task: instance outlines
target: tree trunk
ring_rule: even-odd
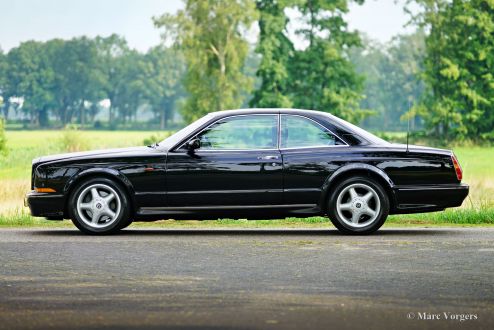
[[[2,108],[4,114],[4,118],[6,122],[8,119],[9,111],[10,107],[10,103],[8,99],[3,101],[5,102]]]
[[[47,106],[44,106],[38,113],[38,120],[40,127],[45,128],[49,126],[49,123],[48,110]]]
[[[166,108],[164,107],[162,107],[160,115],[160,130],[164,130],[166,125]]]
[[[80,119],[81,129],[84,129],[85,121],[85,113],[84,100],[82,100],[80,108]]]

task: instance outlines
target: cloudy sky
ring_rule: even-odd
[[[87,35],[92,37],[98,35],[106,36],[115,33],[125,36],[130,46],[144,52],[150,47],[159,43],[160,37],[159,32],[152,24],[151,17],[166,12],[174,12],[183,5],[180,0],[0,0],[0,47],[5,51],[17,46],[20,42],[28,40],[36,40],[43,41],[55,38],[69,39],[75,36]],[[403,0],[399,0],[397,5],[393,0],[367,0],[363,6],[353,5],[347,18],[352,29],[357,29],[365,32],[372,38],[385,42],[397,34],[410,31],[402,26],[407,22],[407,18],[402,9]]]

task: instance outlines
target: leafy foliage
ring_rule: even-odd
[[[256,75],[261,78],[261,84],[254,94],[253,98],[250,102],[250,106],[263,108],[292,107],[292,101],[288,94],[288,88],[290,79],[288,70],[290,57],[293,56],[294,50],[292,43],[285,34],[286,27],[288,20],[283,10],[294,1],[288,0],[284,1],[270,0],[258,0],[256,3],[260,16],[259,20],[260,36],[259,42],[256,51],[263,56]]]
[[[88,140],[83,137],[76,127],[68,125],[62,132],[58,140],[59,149],[66,152],[73,152],[89,150],[91,146]]]
[[[361,109],[372,109],[377,115],[366,118],[363,123],[367,127],[386,131],[407,130],[406,114],[412,104],[417,104],[423,96],[425,87],[421,76],[423,69],[423,60],[425,52],[424,32],[420,30],[410,35],[399,35],[388,43],[382,44],[364,37],[362,46],[351,49],[350,58],[355,65],[358,73],[365,76],[364,91],[364,96],[360,103]],[[414,116],[410,121],[413,129],[421,124],[420,118]]]
[[[262,79],[261,87],[257,90],[251,104],[263,107],[286,107],[293,106],[297,108],[314,109],[330,112],[343,118],[357,122],[371,113],[359,108],[363,79],[355,73],[354,66],[349,60],[348,49],[360,43],[358,33],[349,31],[343,16],[348,12],[348,1],[332,0],[287,0],[283,1],[259,0],[256,5],[261,14],[259,23],[261,34],[257,51],[263,56],[258,74]],[[292,42],[286,35],[287,16],[286,18],[286,8],[297,9],[302,18],[296,33],[301,40],[308,45],[305,49],[295,50]]]
[[[0,155],[5,154],[7,151],[7,140],[5,135],[4,126],[4,120],[0,118]]]
[[[352,64],[348,59],[347,51],[349,47],[356,46],[360,43],[358,33],[349,31],[343,15],[348,12],[348,1],[332,0],[305,0],[299,2],[296,7],[302,13],[304,25],[295,32],[309,44],[305,50],[297,51],[290,65],[292,87],[291,89],[294,106],[298,108],[315,109],[329,112],[348,120],[357,122],[370,113],[358,109],[361,96],[362,78],[356,75]],[[363,1],[358,0],[357,3],[362,3]]]
[[[175,48],[167,48],[159,46],[153,48],[146,54],[142,72],[146,87],[143,91],[144,97],[147,99],[153,110],[160,117],[160,129],[164,129],[168,126],[167,122],[171,119],[173,110],[176,106],[176,103],[185,96],[182,83],[182,79],[185,73],[185,64],[181,55]]]
[[[148,145],[153,145],[162,141],[171,135],[171,132],[161,132],[163,133],[159,133],[153,134],[143,140],[143,145],[150,146]]]
[[[8,97],[6,97],[5,92],[7,85],[8,80],[6,79],[6,75],[8,71],[8,64],[7,59],[1,48],[0,49],[0,115],[2,112],[4,117],[7,117],[7,113],[5,110],[7,107],[8,101]]]
[[[189,122],[197,119],[209,112],[238,107],[243,103],[239,96],[243,90],[250,90],[252,82],[242,71],[248,48],[248,44],[242,34],[254,22],[256,15],[254,3],[249,0],[225,1],[200,1],[186,0],[184,9],[173,15],[167,14],[155,19],[156,27],[165,27],[165,36],[171,39],[178,48],[182,51],[187,67],[184,83],[188,96],[183,107],[182,116]]]
[[[94,123],[96,116],[101,109],[100,101],[109,99],[109,118],[110,128],[137,117],[137,111],[144,106],[150,107],[157,116],[162,118],[161,128],[165,126],[176,107],[175,102],[183,95],[181,83],[184,72],[184,63],[175,51],[162,46],[153,48],[145,55],[129,48],[125,39],[115,34],[105,38],[99,37],[92,39],[86,37],[76,38],[67,41],[56,39],[45,42],[28,41],[13,49],[5,57],[0,51],[0,94],[5,102],[2,110],[6,119],[10,109],[16,107],[29,117],[31,127],[48,127],[50,119],[55,119],[63,126],[77,121],[84,126],[87,122]]]
[[[417,3],[421,6],[422,12],[413,19],[417,24],[426,28],[429,32],[426,38],[426,51],[424,76],[428,87],[428,92],[422,103],[413,109],[413,113],[421,116],[436,135],[445,138],[477,138],[488,137],[494,129],[494,40],[492,36],[494,29],[494,5],[493,1],[475,0],[468,1],[464,0],[449,1],[445,0],[418,0]]]

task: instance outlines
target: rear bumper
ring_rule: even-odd
[[[63,195],[48,193],[38,193],[34,191],[30,191],[30,192],[26,194],[24,202],[25,206],[29,207],[32,216],[42,217],[62,218],[64,214],[64,197]]]
[[[460,206],[469,193],[469,186],[465,184],[447,184],[443,185],[404,186],[394,186],[395,204],[395,208],[390,212],[395,214],[404,213],[411,213],[430,212],[444,210],[445,208],[456,207]]]

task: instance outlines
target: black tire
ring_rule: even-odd
[[[104,235],[113,234],[117,232],[121,229],[129,225],[132,221],[130,218],[131,214],[130,208],[131,208],[128,196],[122,186],[114,181],[107,178],[91,178],[78,185],[72,192],[68,201],[68,209],[71,220],[78,229],[84,233],[94,235]],[[118,214],[115,211],[115,216],[109,225],[104,225],[104,214],[102,217],[103,223],[96,221],[102,228],[97,228],[87,223],[88,213],[79,214],[77,206],[77,201],[82,193],[87,194],[87,188],[97,185],[101,187],[109,187],[118,197],[118,202],[120,202],[120,206]],[[114,206],[116,202],[111,202]],[[86,216],[86,221],[82,218]]]
[[[122,221],[122,223],[120,227],[121,230],[126,228],[132,224],[133,221],[134,220],[129,217],[127,220],[128,221]]]
[[[335,185],[329,196],[328,203],[328,214],[331,221],[336,228],[341,232],[345,234],[358,235],[363,235],[370,234],[378,230],[384,223],[388,216],[390,207],[389,198],[383,187],[375,180],[371,178],[362,176],[348,177]],[[360,220],[355,220],[356,224],[349,224],[348,219],[344,219],[346,211],[341,211],[343,204],[338,213],[337,204],[339,196],[343,193],[342,198],[344,198],[347,189],[354,187],[361,189],[365,192],[365,186],[372,188],[372,199],[369,204],[373,202],[376,209],[379,202],[379,211],[374,213],[376,218],[372,220],[374,216],[361,215],[357,215],[357,218],[362,218],[362,224]],[[359,210],[354,207],[361,207],[358,198],[364,198],[359,194],[355,199],[347,200],[346,205],[350,204],[355,205],[352,210]],[[367,216],[369,224],[366,224],[365,219]],[[376,201],[376,194],[379,201]]]

